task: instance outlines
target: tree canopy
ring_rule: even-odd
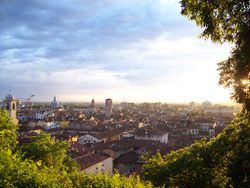
[[[1,150],[5,150],[9,149],[10,150],[14,150],[16,146],[17,142],[17,131],[16,133],[18,126],[14,124],[13,124],[9,117],[8,112],[1,110],[0,111],[0,147],[0,153],[1,151]]]
[[[28,158],[33,160],[34,161],[40,161],[44,163],[45,165],[50,166],[58,166],[62,164],[67,155],[66,154],[69,145],[67,142],[63,141],[58,141],[53,138],[48,134],[44,133],[41,134],[41,135],[33,137],[32,142],[30,143],[25,144],[22,148],[22,152],[24,156],[24,158]]]
[[[191,20],[194,20],[198,26],[199,26],[205,29],[201,35],[203,37],[212,39],[212,41],[221,43],[226,42],[230,42],[234,44],[234,46],[231,52],[231,56],[226,60],[218,63],[219,67],[220,78],[219,83],[224,86],[233,89],[232,98],[237,102],[243,104],[244,108],[250,110],[250,5],[249,0],[186,0],[181,0],[182,14],[186,16]]]
[[[93,187],[97,188],[102,187],[116,187],[131,188],[138,187],[136,188],[152,187],[150,183],[142,181],[137,176],[123,177],[118,174],[111,176],[104,174],[92,175],[88,175],[79,171],[79,168],[76,168],[74,161],[67,155],[67,151],[69,144],[66,142],[61,142],[56,140],[47,134],[42,134],[38,137],[34,137],[31,142],[21,147],[17,145],[17,126],[12,123],[7,112],[0,109],[0,187],[45,187],[43,188],[52,187],[79,187],[86,188]]]
[[[176,187],[248,187],[250,183],[250,117],[247,111],[245,110],[238,115],[230,126],[227,127],[221,134],[211,141],[207,142],[205,140],[197,142],[190,146],[183,149],[172,152],[165,156],[161,156],[159,153],[155,156],[149,159],[144,166],[144,178],[151,181],[155,186]]]

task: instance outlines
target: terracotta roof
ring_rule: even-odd
[[[83,170],[96,164],[109,158],[112,158],[109,155],[101,153],[95,153],[97,154],[92,154],[80,156],[73,159],[79,164],[79,165],[81,169],[82,170]]]
[[[84,145],[79,144],[78,142],[75,142],[71,144],[71,150],[77,151],[78,152],[82,154],[90,153],[86,150],[88,150],[88,147]]]
[[[118,140],[112,141],[105,143],[98,143],[94,144],[92,148],[91,148],[88,150],[95,151],[102,151],[106,149],[110,149],[114,151],[119,151],[133,148],[134,150],[138,149],[142,147],[149,146],[147,147],[152,146],[152,148],[158,148],[163,147],[166,145],[156,141],[144,140],[126,139],[121,139],[123,140]]]
[[[68,155],[72,158],[76,158],[81,156],[84,155],[74,150],[70,150],[69,152],[68,150]],[[86,154],[87,154],[87,153],[86,152]]]
[[[161,136],[165,134],[167,134],[163,132],[154,128],[150,127],[142,127],[144,128],[140,128],[136,130],[134,134],[138,136],[152,135],[153,136]]]
[[[125,132],[131,130],[131,127],[130,129],[123,127],[119,128],[117,128],[115,129],[109,130],[95,134],[90,134],[93,136],[99,139],[100,140],[105,138],[109,138],[113,136],[120,135]]]
[[[120,163],[127,164],[135,162],[139,159],[140,155],[132,151],[130,152],[129,152],[118,157],[114,162],[116,163]]]
[[[55,137],[56,139],[61,140],[68,140],[73,137],[77,136],[78,135],[74,134],[64,132],[60,134],[56,134]]]

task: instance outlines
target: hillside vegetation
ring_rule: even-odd
[[[226,128],[220,135],[208,142],[204,141],[199,141],[188,147],[172,152],[165,156],[161,156],[159,153],[155,156],[149,159],[144,166],[144,178],[151,181],[154,186],[177,187],[249,187],[250,183],[250,114],[245,109],[235,118],[231,125]]]
[[[67,142],[60,142],[53,139],[47,134],[43,134],[34,139],[31,143],[21,147],[17,146],[17,126],[12,123],[9,118],[7,112],[0,110],[0,187],[30,187],[34,188],[39,187],[76,187],[89,188],[87,187],[95,188],[104,187],[108,188],[113,187],[133,188],[148,187],[153,187],[148,183],[142,182],[139,177],[134,176],[126,177],[122,177],[118,174],[116,174],[111,177],[105,174],[93,175],[88,175],[79,171],[76,164],[72,159],[68,157],[66,153],[68,146]]]

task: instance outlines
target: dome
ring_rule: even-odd
[[[51,103],[51,108],[54,109],[58,108],[58,103],[56,99],[56,96],[54,96],[54,98],[52,102]]]
[[[16,100],[16,99],[12,94],[8,94],[5,98],[6,101]]]
[[[51,103],[55,103],[54,104],[56,103],[57,104],[56,96],[55,95]]]

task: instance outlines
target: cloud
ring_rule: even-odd
[[[165,88],[174,88],[175,83],[181,86],[191,84],[193,88],[202,86],[202,82],[196,83],[194,74],[198,71],[198,75],[207,70],[212,70],[211,75],[216,76],[216,63],[227,56],[230,48],[228,45],[221,46],[212,44],[197,38],[200,31],[194,24],[189,22],[180,15],[180,7],[177,0],[104,0],[100,1],[86,0],[39,1],[27,0],[1,0],[0,5],[0,95],[4,96],[10,88],[22,97],[34,93],[42,100],[49,100],[51,96],[60,93],[63,100],[78,100],[83,96],[89,97],[94,95],[99,97],[108,95],[117,99],[126,98],[130,100],[141,100],[142,93],[149,93],[143,98],[152,100],[157,96],[162,100],[166,100],[169,95],[164,96],[158,92]],[[206,84],[214,83],[206,80]],[[208,96],[201,92],[201,96]],[[183,98],[180,94],[179,99]],[[176,92],[180,92],[177,88]]]

